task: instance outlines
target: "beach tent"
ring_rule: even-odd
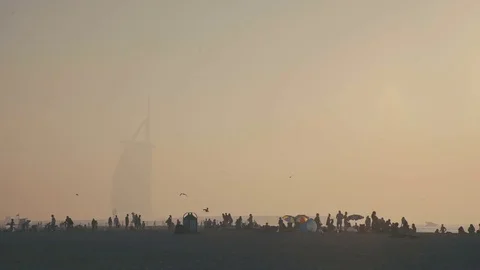
[[[299,226],[299,231],[302,232],[308,232],[307,228],[307,224],[305,223],[300,223]]]
[[[314,220],[310,218],[305,224],[306,228],[306,231],[311,232],[316,232],[317,230],[317,224]]]

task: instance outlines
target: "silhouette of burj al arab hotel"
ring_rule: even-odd
[[[129,213],[135,212],[145,217],[150,217],[152,212],[151,205],[151,185],[152,155],[153,145],[150,141],[150,100],[148,100],[148,109],[147,116],[140,125],[130,140],[123,141],[124,146],[124,150],[117,165],[113,175],[111,200],[112,204],[113,214],[122,217]],[[143,140],[137,138],[143,128],[145,136]]]

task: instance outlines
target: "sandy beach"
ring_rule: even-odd
[[[421,234],[415,239],[402,239],[392,238],[387,234],[379,234],[333,233],[324,235],[308,233],[277,233],[254,231],[205,231],[197,234],[185,235],[175,235],[166,231],[99,231],[95,232],[76,232],[0,233],[0,255],[1,269],[171,269],[355,269],[480,269],[480,257],[477,252],[480,248],[480,235],[470,236]]]

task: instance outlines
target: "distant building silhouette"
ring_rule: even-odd
[[[112,208],[121,216],[134,212],[149,217],[151,214],[151,179],[150,179],[152,163],[152,150],[154,147],[150,141],[150,102],[148,102],[148,113],[146,118],[141,124],[130,140],[123,142],[125,146],[124,151],[121,156],[113,175],[112,192],[111,196],[112,202]],[[145,139],[142,141],[137,140],[137,136],[143,128],[145,132]]]

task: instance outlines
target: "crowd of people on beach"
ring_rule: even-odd
[[[30,225],[31,220],[27,220],[19,224],[15,223],[14,219],[12,219],[8,222],[6,230],[11,232],[16,231],[37,231],[41,230],[46,231],[67,230],[84,230],[88,228],[93,231],[98,230],[98,222],[94,217],[89,224],[79,224],[75,225],[71,217],[67,216],[64,221],[57,224],[56,216],[52,214],[50,218],[50,222],[44,225],[40,222],[34,225]],[[146,224],[141,219],[141,215],[136,214],[132,212],[132,220],[130,223],[130,217],[128,213],[125,218],[125,222],[121,224],[117,215],[112,219],[112,217],[109,217],[107,222],[108,228],[120,228],[123,224],[128,229],[145,229]],[[15,228],[17,224],[19,227]]]
[[[201,224],[204,228],[208,229],[212,229],[228,227],[232,227],[232,226],[234,222],[231,214],[229,213],[222,213],[222,215],[223,221],[218,221],[214,218],[213,220],[209,218],[204,220]],[[249,229],[262,227],[253,219],[253,217],[251,213],[248,218],[246,223],[243,222],[243,219],[241,215],[240,217],[235,220],[235,224],[234,226],[236,229],[249,228]]]
[[[131,213],[131,217],[132,219],[130,223],[130,217],[128,213],[125,217],[125,221],[124,223],[126,228],[140,229],[144,229],[146,225],[144,221],[142,221],[142,216],[133,212]],[[118,217],[116,216],[115,217],[118,221]],[[108,226],[111,227],[111,225]]]
[[[405,217],[401,218],[400,222],[392,222],[391,219],[386,219],[382,217],[378,217],[376,211],[365,217],[358,215],[348,215],[348,212],[338,211],[334,218],[329,213],[323,225],[318,212],[313,220],[316,224],[316,231],[324,233],[333,232],[354,232],[365,233],[369,232],[380,233],[390,233],[393,237],[414,236],[418,229],[414,223],[410,224]],[[233,228],[238,229],[262,229],[273,230],[279,232],[291,232],[299,230],[302,222],[294,219],[286,221],[280,216],[278,220],[278,226],[271,226],[267,223],[261,227],[254,219],[251,213],[244,224],[241,215],[235,222],[234,227],[232,217],[230,213],[222,213],[223,221],[218,221],[215,219],[205,219],[202,223],[205,229]],[[480,223],[477,231],[472,223],[468,228],[468,234],[476,234],[480,234]],[[435,234],[449,234],[445,226],[442,224],[440,229],[436,229]],[[458,229],[458,234],[467,234],[461,225]],[[353,221],[364,220],[363,224],[359,224]]]
[[[400,223],[391,221],[390,219],[385,220],[383,217],[379,218],[374,210],[371,215],[366,217],[364,223],[359,225],[355,222],[353,225],[351,221],[361,220],[364,216],[356,215],[348,215],[348,212],[343,212],[339,211],[334,218],[330,213],[328,215],[324,225],[321,221],[318,212],[313,220],[315,220],[317,231],[325,232],[358,232],[362,233],[371,232],[375,232],[380,233],[385,232],[389,232],[393,235],[404,235],[416,233],[417,229],[415,224],[409,225],[408,221],[403,216]],[[279,218],[278,224],[279,231],[293,231],[300,226],[299,221],[285,223],[283,219]]]
[[[365,233],[369,232],[382,233],[389,233],[395,237],[412,236],[417,232],[417,228],[414,223],[410,224],[405,217],[401,218],[400,222],[392,222],[391,219],[386,219],[382,217],[378,217],[376,211],[372,211],[371,215],[367,216],[362,224],[352,223],[352,221],[363,220],[363,216],[357,215],[348,215],[348,212],[338,211],[334,218],[329,213],[323,225],[318,212],[313,220],[316,224],[316,231],[324,233],[331,232],[354,232]],[[278,220],[278,226],[271,226],[267,223],[262,227],[254,220],[252,215],[250,214],[246,222],[244,223],[241,216],[235,221],[234,229],[274,229],[278,232],[292,232],[300,229],[302,221],[297,220],[292,220],[286,221],[280,216]],[[222,213],[223,221],[218,221],[215,219],[205,219],[202,223],[205,229],[215,229],[232,227],[233,220],[230,213]],[[472,223],[468,228],[468,234],[476,234],[480,234],[480,223],[477,231]],[[447,231],[446,227],[442,224],[440,229],[436,229],[435,234],[445,234],[452,233]],[[461,225],[458,229],[458,234],[467,234]]]
[[[480,234],[480,223],[478,229],[479,230],[476,230],[473,224],[470,224],[469,228],[468,226],[468,234]],[[458,234],[467,234],[467,233],[464,229],[463,226],[460,226],[458,229]],[[435,233],[447,233],[443,230],[442,230],[439,232],[438,232],[438,228],[435,232]],[[444,229],[443,225],[442,223],[442,226]]]
[[[334,218],[329,213],[323,225],[318,212],[313,220],[316,225],[315,231],[324,233],[333,232],[357,232],[362,233],[373,232],[380,233],[387,232],[394,236],[412,236],[418,231],[415,224],[409,224],[405,217],[402,217],[400,222],[393,222],[389,219],[378,217],[376,211],[365,217],[358,215],[350,215],[346,212],[338,211]],[[302,214],[303,220],[299,220],[291,216],[279,217],[277,226],[272,226],[267,223],[263,226],[258,224],[250,213],[245,223],[240,215],[235,221],[230,213],[222,213],[222,220],[219,220],[207,218],[199,224],[207,230],[226,228],[230,228],[239,230],[248,229],[262,229],[270,231],[285,232],[291,232],[300,230],[301,226],[309,218]],[[133,213],[126,215],[122,223],[116,214],[113,218],[109,217],[106,226],[110,229],[114,228],[119,229],[123,227],[128,230],[145,230],[146,224],[141,215]],[[72,218],[66,216],[65,220],[58,225],[55,217],[52,213],[50,222],[43,226],[43,231],[70,230],[76,229],[81,230],[89,229],[93,231],[98,230],[98,221],[94,218],[89,224],[77,225],[75,227]],[[41,229],[43,224],[39,223],[30,227],[30,219],[20,224],[15,224],[13,218],[7,225],[6,231],[36,231]],[[480,234],[480,223],[477,230],[473,224],[470,224],[466,232],[462,225],[458,229],[458,234]],[[171,214],[164,223],[169,230],[173,231],[177,227],[182,225],[179,219],[174,224]],[[450,234],[442,223],[440,228],[435,230],[435,234]],[[356,223],[360,220],[365,220],[361,225]],[[21,225],[16,230],[15,225]],[[156,227],[156,221],[152,224]]]

